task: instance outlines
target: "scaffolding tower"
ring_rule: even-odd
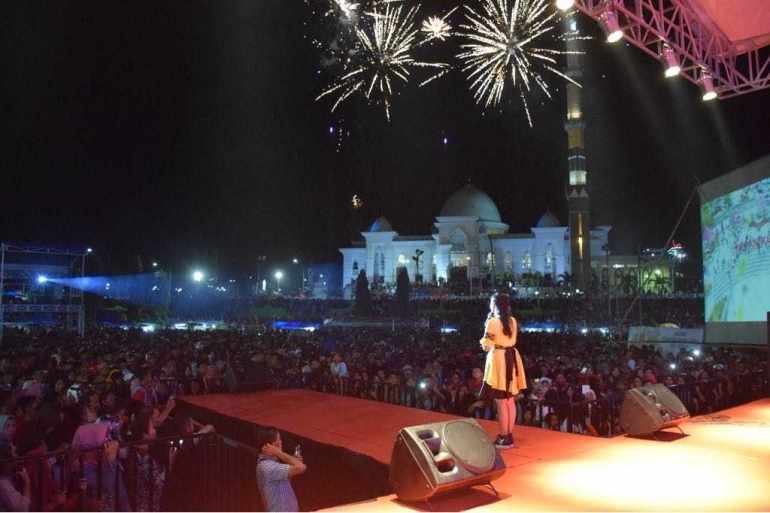
[[[77,331],[80,336],[84,335],[85,317],[84,294],[80,288],[72,286],[72,279],[83,278],[85,273],[85,263],[88,252],[87,248],[75,248],[57,247],[38,244],[17,244],[0,242],[0,339],[2,339],[4,328],[22,326],[60,324],[68,331]]]

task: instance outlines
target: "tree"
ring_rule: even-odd
[[[371,313],[371,299],[368,280],[366,276],[365,270],[362,269],[359,273],[356,282],[355,295],[354,312],[358,315],[367,315]]]
[[[653,281],[654,286],[657,290],[658,294],[664,294],[669,287],[670,283],[669,282],[669,278],[664,276],[661,274],[656,274]]]
[[[408,274],[405,267],[399,267],[396,282],[396,305],[398,312],[402,315],[407,315],[409,310],[409,304],[410,284]]]
[[[569,292],[573,291],[577,283],[577,277],[573,274],[566,271],[558,276],[558,284],[565,290]]]
[[[630,295],[637,288],[638,280],[636,274],[626,273],[621,276],[620,281],[620,288],[626,295]]]
[[[497,276],[496,283],[494,284],[498,292],[510,294],[512,293],[512,289],[515,283],[515,275],[511,272],[507,271]]]

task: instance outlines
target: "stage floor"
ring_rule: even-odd
[[[695,418],[681,426],[686,436],[673,429],[660,435],[661,441],[624,437],[601,439],[518,426],[515,432],[518,447],[502,453],[509,471],[493,484],[501,495],[499,499],[484,487],[474,487],[473,491],[432,500],[430,506],[439,511],[770,511],[770,398],[708,416]],[[371,501],[331,508],[325,511],[411,511],[428,509],[399,502],[393,494]]]
[[[515,427],[516,448],[501,453],[509,469],[502,478],[493,482],[501,497],[482,487],[435,498],[430,504],[435,511],[496,510],[529,511],[770,511],[770,398],[706,417],[697,417],[681,425],[686,435],[673,430],[660,434],[661,441],[623,437],[608,439],[569,434],[519,426]],[[243,395],[205,395],[180,398],[194,406],[258,425],[272,425],[301,437],[362,454],[387,466],[396,434],[404,427],[449,420],[457,417],[368,401],[301,390],[282,390]],[[429,509],[399,502],[393,494],[373,500],[331,508],[325,511],[388,511]],[[480,421],[491,438],[497,435],[496,422]],[[313,455],[305,453],[306,461]]]

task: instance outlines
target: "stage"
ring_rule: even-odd
[[[499,492],[499,498],[483,486],[431,499],[432,508],[439,511],[489,510],[538,511],[739,511],[770,511],[770,398],[705,417],[697,417],[681,425],[686,435],[674,430],[661,434],[660,441],[621,436],[610,439],[589,437],[520,426],[515,427],[516,448],[501,452],[508,469],[505,475],[493,483]],[[282,432],[286,451],[300,442],[309,471],[294,482],[301,508],[340,511],[384,511],[428,509],[427,505],[402,504],[391,494],[387,482],[388,462],[397,432],[404,427],[449,420],[457,417],[386,404],[301,390],[281,390],[242,395],[209,395],[180,397],[180,406],[200,421],[214,424],[220,434],[252,445],[256,426],[274,425]],[[491,438],[497,435],[496,422],[479,421]]]

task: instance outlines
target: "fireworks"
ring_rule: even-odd
[[[545,70],[560,76],[573,83],[578,84],[554,67],[556,63],[554,56],[570,53],[537,46],[537,40],[555,28],[552,22],[556,16],[556,12],[549,14],[545,12],[550,0],[513,0],[513,6],[509,7],[509,0],[481,0],[482,5],[480,13],[467,6],[466,18],[470,24],[459,25],[462,31],[457,34],[471,41],[460,46],[462,51],[457,57],[465,62],[462,71],[468,72],[468,80],[472,81],[470,87],[476,102],[486,107],[499,105],[506,82],[510,79],[512,86],[517,89],[524,106],[530,126],[532,122],[525,95],[531,90],[533,81],[551,99],[550,90],[541,72]]]
[[[398,83],[408,83],[411,68],[432,68],[439,71],[419,84],[422,86],[447,72],[450,68],[449,64],[418,61],[411,54],[417,45],[416,38],[418,31],[413,22],[420,5],[405,11],[402,6],[391,7],[392,1],[385,0],[376,4],[372,12],[366,12],[371,23],[360,23],[354,27],[357,49],[345,73],[318,96],[317,100],[334,93],[339,95],[332,108],[332,112],[346,99],[355,94],[363,94],[369,102],[383,105],[389,121],[391,98]],[[378,6],[384,4],[384,9]]]
[[[451,27],[445,20],[459,7],[456,7],[444,16],[445,17],[440,18],[437,16],[430,16],[427,20],[423,21],[421,31],[427,34],[427,40],[438,39],[443,41],[451,35]]]
[[[335,0],[336,5],[345,16],[349,19],[356,14],[356,13],[360,5],[361,4],[350,2],[347,0]]]

